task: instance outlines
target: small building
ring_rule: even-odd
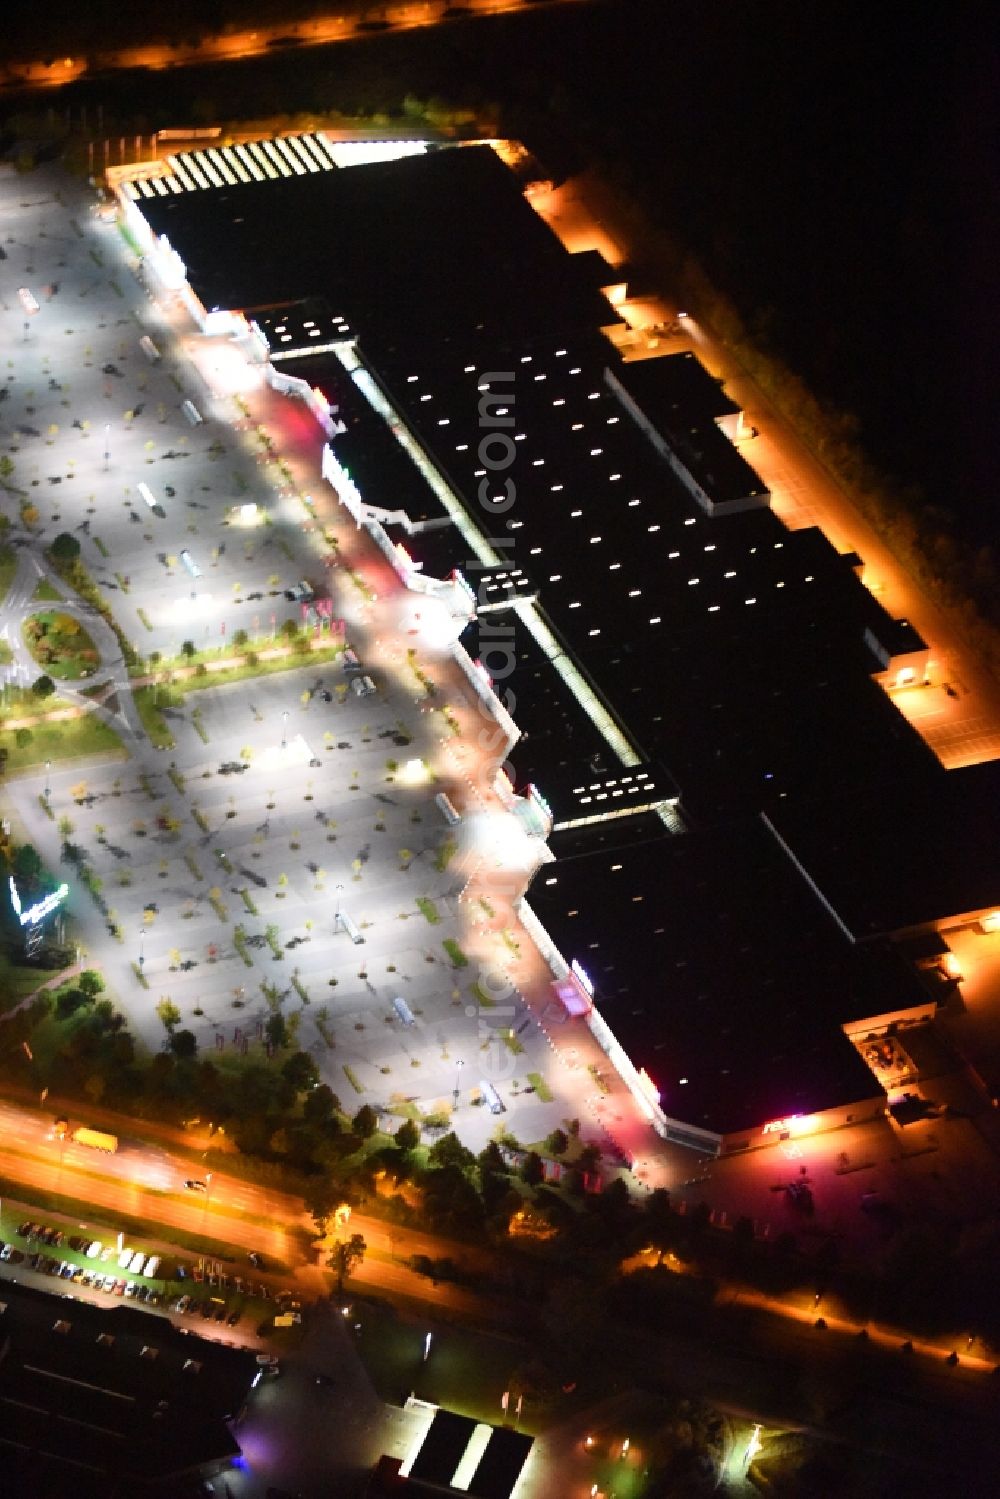
[[[368,1499],[433,1499],[437,1496],[466,1496],[470,1499],[514,1499],[534,1443],[533,1437],[508,1427],[498,1427],[410,1399],[409,1408],[426,1410],[429,1417],[412,1450],[403,1460],[383,1456],[373,1473],[368,1490]]]
[[[5,1280],[0,1287],[0,1466],[5,1494],[31,1496],[71,1493],[82,1499],[105,1499],[109,1492],[173,1499],[199,1491],[200,1480],[228,1467],[241,1453],[229,1424],[240,1414],[257,1371],[254,1354],[181,1331],[165,1318],[125,1305],[109,1309]]]

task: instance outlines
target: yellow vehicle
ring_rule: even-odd
[[[74,1131],[72,1137],[75,1142],[88,1147],[108,1153],[116,1153],[118,1146],[117,1136],[85,1127],[80,1127]]]

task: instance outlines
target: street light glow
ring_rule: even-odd
[[[397,778],[401,784],[413,786],[424,784],[429,780],[430,773],[426,764],[421,758],[411,758],[403,764],[397,774]]]

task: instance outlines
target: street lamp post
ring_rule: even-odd
[[[335,931],[339,930],[341,919],[341,901],[344,888],[343,884],[336,884],[335,918]]]
[[[143,944],[144,936],[144,930],[140,927],[139,938],[138,964],[141,975],[143,970],[144,964]]]
[[[105,430],[104,455],[104,465],[106,471],[109,468],[110,458],[110,423],[105,423]]]
[[[457,1108],[459,1103],[461,1071],[465,1064],[461,1058],[456,1061],[456,1078],[453,1099],[454,1107]]]
[[[287,745],[287,723],[289,715],[288,710],[284,710],[282,716],[282,736],[281,747],[284,749]]]
[[[45,760],[45,783],[44,794],[47,802],[50,797],[50,776],[51,760]]]

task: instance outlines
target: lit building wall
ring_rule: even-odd
[[[813,1113],[765,1121],[749,1129],[731,1132],[721,1136],[721,1150],[724,1155],[767,1147],[884,1117],[886,1109],[886,1096],[880,1092],[873,1096]]]

